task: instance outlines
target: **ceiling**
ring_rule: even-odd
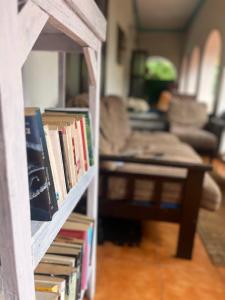
[[[142,31],[182,31],[186,30],[193,20],[199,11],[205,0],[134,0],[134,7],[136,18],[137,24],[137,28]]]

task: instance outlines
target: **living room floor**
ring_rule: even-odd
[[[175,258],[176,245],[178,230],[178,226],[173,224],[154,222],[146,222],[143,226],[143,239],[140,247],[122,247],[107,243],[98,247],[97,290],[95,300],[171,300],[181,299],[196,300],[202,299],[207,300],[225,300],[225,268],[217,268],[212,264],[198,235],[196,235],[194,254],[193,261],[182,260]]]

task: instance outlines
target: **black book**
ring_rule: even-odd
[[[40,110],[35,108],[26,108],[25,111],[26,139],[27,154],[28,168],[29,190],[31,211],[31,219],[39,221],[48,221],[52,220],[52,217],[58,209],[57,201],[48,153],[42,121],[41,117]]]
[[[66,159],[65,149],[64,147],[63,136],[62,136],[63,134],[61,130],[59,130],[58,133],[59,133],[59,137],[61,150],[62,156],[63,166],[65,177],[66,187],[68,193],[70,190],[70,182],[68,169]]]

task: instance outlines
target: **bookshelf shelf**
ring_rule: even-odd
[[[83,194],[87,190],[87,215],[96,221],[97,215],[98,198],[99,114],[101,55],[101,48],[106,36],[106,21],[93,0],[10,0],[6,1],[0,0],[0,46],[0,108],[0,140],[1,144],[0,163],[0,193],[1,197],[0,206],[0,294],[4,300],[35,300],[34,269]],[[80,180],[78,184],[71,190],[63,204],[51,222],[30,222],[29,192],[27,176],[27,165],[24,114],[24,104],[22,82],[22,67],[32,49],[38,50],[56,51],[65,58],[65,52],[83,52],[86,60],[89,78],[89,110],[92,118],[93,138],[93,152],[95,164]],[[95,291],[96,271],[96,228],[94,228],[92,255],[88,288],[87,292],[89,299],[93,299]],[[64,78],[63,68],[59,66],[59,78]],[[59,87],[59,100],[63,93],[63,83]]]
[[[62,205],[54,216],[52,221],[48,222],[31,221],[32,241],[32,246],[33,268],[35,269],[42,258],[53,241],[62,226],[78,203],[81,197],[84,193],[90,184],[95,174],[95,167],[91,167],[85,175],[83,175],[75,187],[71,189]]]

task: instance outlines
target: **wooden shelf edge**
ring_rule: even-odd
[[[91,167],[88,171],[80,180],[75,187],[71,189],[64,202],[54,216],[52,222],[47,222],[31,221],[32,241],[32,249],[33,265],[33,269],[35,269],[40,261],[55,238],[61,228],[75,207],[78,203],[81,197],[85,191],[88,187],[95,175],[95,167]]]

